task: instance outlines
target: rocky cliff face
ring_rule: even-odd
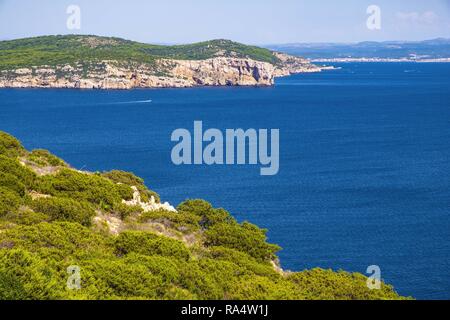
[[[315,65],[310,63],[309,60],[302,58],[281,53],[275,52],[274,51],[274,55],[278,58],[280,62],[278,66],[275,71],[275,77],[287,76],[292,74],[305,73],[319,72],[325,69],[329,68]]]
[[[273,84],[275,77],[284,76],[295,73],[310,72],[319,72],[323,68],[310,64],[308,60],[279,53],[274,53],[280,62],[276,64],[249,59],[232,57],[219,57],[203,60],[184,60],[162,59],[156,60],[154,64],[126,65],[120,64],[115,61],[104,61],[86,66],[80,63],[75,65],[42,66],[0,71],[0,87],[29,88],[33,87],[42,88],[71,88],[94,89],[121,89],[144,88],[174,87],[213,86],[269,86]]]

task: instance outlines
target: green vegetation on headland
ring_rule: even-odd
[[[227,40],[215,40],[192,44],[168,46],[145,44],[118,38],[81,35],[66,35],[62,36],[45,36],[6,41],[0,41],[0,70],[10,70],[19,68],[45,65],[52,66],[69,64],[73,65],[80,62],[86,65],[94,65],[106,60],[113,60],[125,65],[146,63],[152,65],[156,60],[161,58],[185,60],[200,60],[212,58],[218,55],[245,58],[276,64],[278,60],[270,50],[253,46],[249,46]]]
[[[100,173],[81,172],[71,168],[63,161],[43,150],[27,152],[13,136],[0,132],[0,299],[257,299],[403,299],[390,286],[383,283],[380,290],[369,290],[366,284],[367,278],[361,274],[318,269],[293,273],[283,271],[276,266],[278,246],[267,243],[265,231],[248,222],[238,223],[225,209],[216,209],[204,200],[188,200],[177,206],[177,212],[161,210],[144,212],[142,206],[123,202],[132,199],[137,189],[144,203],[157,194],[146,187],[143,180],[130,173],[119,171]],[[69,289],[66,283],[70,275],[67,270],[69,266],[79,266],[81,273],[81,289]]]

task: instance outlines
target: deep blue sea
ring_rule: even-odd
[[[248,220],[268,230],[269,240],[282,246],[280,256],[283,269],[300,270],[316,267],[339,269],[364,273],[369,265],[380,265],[383,280],[395,286],[399,293],[421,299],[450,299],[450,64],[367,63],[363,64],[341,64],[342,69],[315,74],[305,74],[279,79],[274,87],[266,88],[227,87],[223,88],[159,89],[124,91],[88,91],[74,90],[0,89],[0,129],[18,137],[27,148],[47,148],[77,168],[93,171],[101,171],[116,168],[131,171],[144,178],[149,186],[161,194],[163,200],[176,204],[188,198],[204,198],[215,206],[227,208],[239,221]],[[275,176],[259,176],[259,166],[174,166],[169,155],[174,144],[170,140],[171,132],[178,128],[192,129],[194,120],[202,120],[204,128],[257,128],[280,128],[280,173]]]

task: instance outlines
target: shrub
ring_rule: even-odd
[[[213,292],[209,293],[205,292],[202,293],[198,292],[199,297],[205,299],[227,299],[229,293],[232,288],[232,281],[240,281],[241,276],[246,273],[246,270],[235,263],[230,261],[212,259],[208,258],[204,258],[193,262],[200,268],[200,269],[203,274],[203,278],[207,278],[214,286],[217,293]]]
[[[0,155],[0,172],[3,173],[9,174],[16,177],[24,186],[28,188],[32,186],[34,182],[36,176],[31,170],[24,166],[16,159],[11,159],[5,156]]]
[[[165,257],[156,255],[152,256],[148,256],[132,253],[131,253],[126,256],[123,259],[124,262],[130,265],[135,265],[137,264],[145,266],[150,273],[161,277],[166,285],[175,283],[179,283],[180,279],[180,269],[182,265],[186,263],[185,260],[181,260],[173,257]]]
[[[174,257],[179,259],[188,260],[190,256],[189,251],[183,243],[177,240],[147,232],[135,231],[127,231],[122,233],[116,238],[114,243],[117,255],[122,256],[131,253],[136,253],[149,256],[154,255],[158,255],[170,257]]]
[[[132,206],[121,203],[118,203],[114,205],[113,211],[114,213],[119,215],[122,220],[123,220],[130,216],[139,214],[143,212],[143,210],[141,206],[135,205],[137,206]]]
[[[45,194],[49,194],[54,196],[65,197],[74,199],[87,201],[100,206],[107,210],[111,209],[115,204],[122,201],[121,192],[119,192],[119,186],[107,179],[95,174],[82,173],[68,169],[63,169],[55,175],[48,175],[39,178],[35,188],[39,191]]]
[[[200,228],[199,223],[201,218],[196,215],[186,212],[175,212],[163,210],[159,210],[157,211],[151,211],[143,213],[139,218],[139,222],[145,223],[150,221],[153,222],[159,222],[169,227],[177,230],[183,232],[187,233],[196,231]]]
[[[251,256],[243,252],[233,249],[222,247],[210,247],[209,254],[212,259],[230,261],[234,263],[239,266],[248,273],[267,277],[278,278],[279,274],[274,270],[273,266],[269,263],[262,263]]]
[[[207,228],[217,223],[234,223],[235,221],[227,211],[223,209],[214,209],[211,204],[204,200],[188,200],[180,204],[176,209],[182,214],[187,213],[195,215],[201,218],[200,219],[199,223],[202,228]]]
[[[31,225],[36,224],[42,222],[46,222],[50,221],[50,217],[44,213],[36,212],[29,210],[19,210],[16,212],[10,213],[4,216],[4,220],[7,221],[17,224],[26,225]]]
[[[3,187],[0,187],[0,217],[1,217],[7,214],[14,213],[18,210],[19,206],[20,206],[21,200],[17,195],[17,194]]]
[[[104,299],[155,299],[159,297],[157,295],[158,289],[162,288],[162,280],[159,276],[151,274],[145,266],[138,264],[129,265],[126,261],[119,259],[94,259],[89,261],[84,262],[81,266],[83,273],[87,273],[91,275],[88,279],[84,278],[84,285],[89,287],[100,288],[100,294],[89,298]]]
[[[133,199],[133,190],[130,186],[123,184],[116,184],[116,188],[121,198],[128,201]]]
[[[0,232],[0,248],[6,248],[23,249],[37,254],[44,259],[53,259],[59,263],[63,260],[67,259],[71,257],[83,260],[89,259],[93,257],[113,257],[113,251],[107,239],[85,227],[77,223],[60,222],[44,223],[28,226],[20,226]]]
[[[280,249],[278,246],[266,243],[266,230],[261,229],[254,225],[247,222],[245,222],[241,225],[236,223],[232,224],[220,223],[214,225],[205,232],[206,240],[206,245],[211,246],[221,246],[234,249],[248,254],[259,261],[267,261],[275,258],[275,253]]]
[[[31,152],[28,156],[28,160],[29,160],[41,166],[57,166],[66,167],[67,165],[64,161],[49,152],[49,151],[41,149],[36,149]]]
[[[59,297],[59,293],[56,289],[56,285],[52,270],[47,266],[45,262],[40,259],[36,256],[24,250],[0,250],[0,300],[42,300],[55,299]]]
[[[120,183],[125,184],[129,186],[144,186],[144,180],[141,178],[136,176],[132,173],[118,170],[113,170],[111,171],[102,173],[102,176],[107,178],[117,183]]]
[[[196,261],[192,261],[189,263],[185,264],[180,267],[180,281],[179,286],[182,288],[187,290],[192,293],[200,299],[222,299],[224,296],[224,292],[222,284],[216,282],[213,276],[203,271],[201,267]]]
[[[4,172],[0,172],[0,187],[3,187],[8,189],[14,192],[22,198],[25,194],[26,188],[24,184],[15,176],[9,173]]]
[[[14,158],[25,153],[25,150],[21,144],[17,139],[10,135],[4,132],[0,131],[0,155],[3,155],[7,157],[14,157]]]
[[[85,201],[78,201],[66,198],[52,197],[48,198],[42,198],[32,201],[31,205],[34,211],[43,213],[48,215],[51,220],[62,221],[77,222],[85,226],[90,226],[93,218],[96,213],[92,205]]]
[[[301,291],[297,290],[293,284],[280,278],[277,280],[272,279],[255,275],[248,275],[241,278],[237,281],[233,281],[229,293],[229,299],[244,300],[303,300],[304,296]]]
[[[147,188],[142,178],[138,177],[132,173],[118,170],[114,170],[102,173],[102,176],[107,178],[116,183],[123,184],[129,186],[135,186],[141,194],[141,201],[148,202],[152,196],[154,197],[156,202],[159,203],[160,201],[160,196],[155,192]]]
[[[345,271],[334,272],[331,270],[325,270],[317,268],[315,269],[294,273],[288,276],[287,280],[294,284],[299,291],[303,292],[306,299],[323,300],[357,300],[390,299],[396,299],[400,298],[391,286],[382,283],[380,290],[370,290],[367,286],[367,278],[363,274],[343,272]]]
[[[149,202],[152,196],[154,198],[156,203],[160,203],[161,202],[159,194],[153,191],[148,189],[143,189],[145,190],[138,190],[140,191],[141,201],[145,202]]]
[[[165,300],[177,300],[175,301],[182,300],[198,300],[198,296],[183,288],[177,287],[178,286],[174,286],[172,287],[167,289],[164,294],[161,298]]]

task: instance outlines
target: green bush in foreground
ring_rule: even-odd
[[[25,150],[18,140],[12,136],[4,132],[0,131],[0,155],[3,155],[9,157],[16,157],[24,153],[26,151]]]
[[[69,169],[62,169],[57,174],[44,176],[39,178],[35,186],[38,192],[59,197],[71,198],[78,201],[86,201],[99,206],[105,209],[111,209],[116,203],[120,203],[122,201],[123,187],[120,186],[107,179],[95,174],[90,174],[82,173]]]
[[[96,213],[92,205],[86,201],[74,200],[66,198],[50,197],[52,198],[42,198],[32,201],[31,207],[36,212],[42,212],[49,216],[51,220],[77,222],[85,226],[90,226],[93,218]]]
[[[230,248],[245,252],[256,259],[261,262],[275,259],[275,253],[280,249],[278,246],[266,243],[266,230],[259,229],[258,227],[247,222],[245,222],[241,225],[234,223],[230,224],[222,223],[214,225],[205,232],[206,238],[206,244],[210,246],[221,246]]]
[[[15,224],[31,226],[43,222],[48,222],[52,219],[46,214],[38,212],[35,212],[29,209],[22,210],[18,209],[20,210],[15,210],[2,217],[2,221],[7,221]]]
[[[51,276],[52,274],[46,262],[31,254],[24,250],[0,250],[0,300],[38,300],[51,299],[55,298],[54,294],[56,285],[56,279]]]
[[[170,256],[185,260],[189,259],[190,255],[189,251],[184,244],[179,241],[162,236],[160,236],[147,232],[131,231],[127,231],[121,233],[115,240],[115,244],[116,254],[120,256],[130,253],[137,253],[152,256],[150,255]]]
[[[38,150],[33,150],[28,156],[28,160],[32,161],[37,164],[43,166],[60,166],[64,167],[68,165],[63,161],[48,151],[47,150],[37,149]]]
[[[4,175],[13,175],[17,181],[18,181],[22,184],[27,188],[31,188],[37,176],[28,168],[24,166],[19,162],[17,158],[10,158],[0,154],[0,172]]]
[[[14,192],[21,197],[25,196],[26,188],[25,186],[15,175],[3,172],[0,172],[0,187],[3,187],[8,189]]]
[[[238,223],[226,210],[214,208],[205,200],[188,200],[177,206],[178,212],[156,211],[143,213],[141,206],[127,206],[121,201],[132,198],[132,186],[136,186],[141,194],[152,195],[141,179],[130,173],[115,171],[101,174],[83,173],[71,169],[45,151],[39,151],[29,155],[13,137],[0,133],[0,299],[16,300],[21,299],[240,299],[258,300],[275,299],[402,299],[392,287],[383,283],[380,290],[369,290],[366,284],[367,278],[361,274],[316,269],[294,273],[285,273],[273,267],[279,247],[267,242],[266,231],[248,222]],[[79,266],[81,273],[81,289],[69,290],[66,285],[69,275],[66,269],[70,266]],[[24,158],[33,162],[32,166],[52,166],[59,167],[51,174],[37,176],[29,167],[18,161]],[[109,232],[108,222],[118,224],[116,232]],[[110,219],[101,222],[105,228],[99,228],[98,219]]]
[[[138,177],[131,173],[118,170],[113,170],[111,171],[102,173],[102,176],[107,178],[114,182],[124,185],[129,186],[133,186],[137,188],[140,192],[142,201],[147,202],[149,201],[151,196],[153,196],[156,202],[160,203],[160,196],[155,192],[148,189],[144,183],[143,179]],[[130,197],[132,199],[132,193]]]
[[[16,212],[20,206],[21,200],[15,193],[3,187],[0,187],[0,217],[10,213]]]
[[[367,278],[361,274],[355,273],[350,273],[343,271],[335,272],[331,270],[318,269],[309,270],[297,273],[294,273],[287,277],[290,282],[294,283],[298,290],[304,293],[304,299],[328,300],[332,299],[345,300],[357,300],[392,299],[399,298],[395,292],[392,287],[382,283],[381,289],[377,290],[368,290],[367,285]]]
[[[191,233],[199,230],[200,228],[199,223],[201,219],[200,217],[194,214],[187,212],[179,213],[181,212],[174,212],[162,210],[152,211],[146,212],[141,214],[139,218],[139,222],[143,223],[150,222],[154,222],[161,223],[175,230],[180,231],[184,233]]]
[[[268,263],[262,263],[243,252],[232,249],[216,247],[199,255],[194,256],[184,244],[175,240],[145,232],[125,232],[116,237],[103,236],[78,224],[53,222],[54,223],[40,223],[34,226],[22,226],[4,230],[0,235],[0,265],[9,265],[7,269],[0,269],[0,278],[3,283],[0,287],[4,298],[28,297],[19,289],[28,285],[28,291],[39,293],[33,298],[96,299],[158,299],[175,298],[198,299],[393,299],[399,298],[390,286],[383,285],[382,290],[369,290],[365,285],[367,278],[361,275],[342,274],[318,269],[283,276],[274,271]],[[14,267],[6,253],[18,250],[25,252],[33,260],[29,264],[38,279],[45,276],[52,285],[42,287],[42,281],[29,282],[30,276],[14,270],[22,267],[18,265]],[[65,268],[74,264],[81,268],[82,288],[74,291],[66,290],[65,285],[68,275]],[[11,287],[18,288],[14,296],[11,296]],[[45,263],[45,272],[39,268]]]

